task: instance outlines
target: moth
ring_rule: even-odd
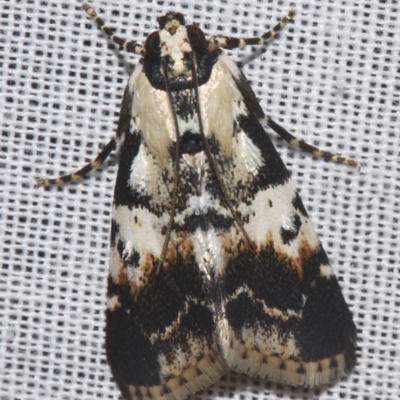
[[[115,379],[125,399],[158,399],[181,400],[213,383],[229,370],[294,386],[317,387],[338,379],[354,367],[356,329],[336,278],[288,172],[264,128],[271,128],[290,145],[335,162],[356,166],[356,161],[322,151],[296,138],[264,114],[248,82],[238,67],[223,51],[251,45],[262,45],[294,17],[295,11],[291,11],[272,29],[260,37],[241,39],[216,35],[207,39],[199,27],[186,24],[183,14],[172,12],[158,18],[159,30],[149,34],[144,45],[117,37],[90,6],[84,3],[83,7],[107,36],[121,49],[142,56],[125,89],[116,134],[93,161],[75,173],[55,179],[38,180],[37,184],[49,186],[79,180],[91,170],[100,167],[117,144],[120,148],[120,159],[114,194],[111,233],[111,254],[106,313],[106,353]]]

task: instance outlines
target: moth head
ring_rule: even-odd
[[[203,31],[199,28],[193,25],[185,25],[185,20],[183,15],[179,13],[170,12],[165,15],[158,18],[159,30],[152,33],[146,38],[145,47],[146,57],[156,61],[162,58],[169,58],[169,63],[171,66],[171,73],[176,76],[183,75],[190,72],[187,67],[187,60],[193,52],[197,52],[203,50],[206,46],[206,40]]]

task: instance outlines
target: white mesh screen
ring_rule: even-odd
[[[0,243],[1,265],[0,288],[0,399],[116,399],[120,395],[112,381],[104,350],[104,311],[109,252],[109,226],[116,158],[101,172],[95,172],[82,182],[48,190],[34,187],[34,179],[72,172],[93,158],[114,133],[124,86],[138,58],[120,53],[105,37],[75,1],[0,0],[0,115],[1,133],[0,158]],[[351,376],[320,392],[319,399],[396,399],[400,397],[400,283],[399,250],[400,125],[399,110],[400,88],[400,3],[394,0],[338,1],[298,1],[296,20],[262,51],[250,48],[234,51],[231,57],[245,63],[244,71],[267,113],[298,137],[325,149],[358,159],[362,165],[361,171],[314,159],[300,151],[292,151],[271,132],[272,137],[289,168],[336,272],[358,329],[358,364]],[[157,29],[156,17],[170,10],[178,10],[205,30],[207,36],[219,33],[244,37],[263,33],[295,5],[288,1],[178,0],[173,2],[151,0],[95,1],[89,2],[119,35],[143,41],[147,33]],[[290,389],[233,374],[196,397],[204,398],[316,398],[319,392]]]

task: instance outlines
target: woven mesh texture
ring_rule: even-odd
[[[36,177],[53,177],[74,171],[93,158],[114,133],[124,87],[138,57],[121,53],[105,37],[75,1],[0,0],[0,123],[1,127],[0,174],[0,400],[57,399],[117,399],[120,395],[112,380],[104,349],[105,299],[109,252],[109,230],[116,155],[102,172],[95,172],[80,183],[46,189],[34,187]],[[400,278],[399,255],[400,120],[399,113],[400,85],[400,5],[397,0],[296,1],[297,17],[289,26],[262,50],[251,48],[233,52],[232,57],[244,63],[244,71],[267,113],[298,137],[324,149],[359,159],[362,171],[317,160],[297,150],[290,150],[284,142],[271,135],[292,175],[338,277],[358,329],[358,364],[353,373],[334,386],[316,392],[289,388],[232,374],[200,394],[196,398],[279,399],[400,399]],[[242,37],[260,34],[272,26],[295,5],[289,1],[177,0],[173,2],[150,0],[94,1],[90,3],[119,35],[143,41],[146,35],[157,28],[156,17],[172,9],[184,13],[188,22],[197,22],[208,34],[228,34]]]

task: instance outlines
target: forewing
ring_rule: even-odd
[[[245,144],[232,156],[238,166],[242,157],[247,167],[247,183],[243,186],[243,178],[230,185],[246,230],[253,243],[252,247],[237,238],[227,254],[227,261],[219,276],[222,304],[218,328],[219,344],[229,367],[235,371],[292,385],[319,386],[338,378],[355,365],[355,327],[336,278],[308,217],[307,213],[283,163],[259,121],[263,114],[253,92],[244,77],[238,72],[233,71],[234,79],[246,108],[237,117],[238,135]]]
[[[106,338],[107,357],[115,378],[125,398],[166,399],[182,399],[211,384],[221,376],[226,366],[215,343],[214,305],[207,293],[203,276],[193,256],[193,249],[184,245],[176,234],[171,238],[166,259],[158,274],[156,268],[164,241],[166,228],[169,217],[171,196],[168,189],[172,181],[171,171],[162,168],[144,138],[149,137],[149,132],[143,133],[135,122],[135,88],[145,86],[147,78],[140,71],[135,71],[126,92],[134,99],[130,110],[123,105],[120,120],[132,119],[130,128],[123,133],[119,168],[114,198],[111,243],[111,260],[108,287]],[[153,93],[143,92],[141,96],[142,106]],[[155,121],[153,125],[144,125],[149,129],[154,129],[159,121]],[[120,126],[127,126],[121,122]]]

